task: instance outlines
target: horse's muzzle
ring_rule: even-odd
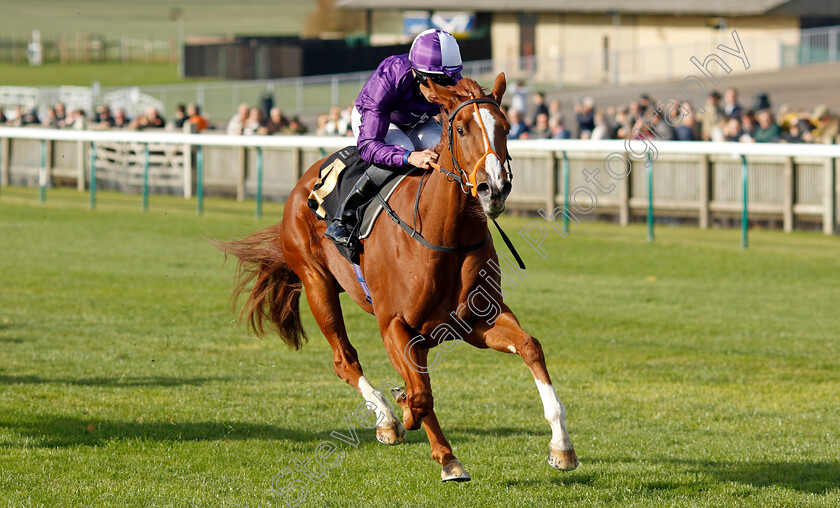
[[[511,185],[509,181],[505,180],[498,186],[485,181],[478,184],[476,188],[477,194],[482,206],[483,211],[491,219],[497,218],[505,209],[505,201],[511,190]]]

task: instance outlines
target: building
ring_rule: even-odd
[[[720,44],[734,46],[732,30],[736,31],[750,58],[751,70],[774,70],[784,66],[786,61],[796,58],[802,29],[840,24],[840,3],[836,0],[656,0],[589,0],[585,1],[555,0],[485,0],[475,3],[475,30],[490,30],[493,63],[501,70],[539,81],[566,83],[628,83],[680,77],[692,71],[691,56],[704,56]],[[338,0],[337,5],[342,8],[371,10],[392,9],[417,13],[417,3],[406,0]],[[452,2],[444,0],[424,0],[422,6],[430,12],[452,10]]]

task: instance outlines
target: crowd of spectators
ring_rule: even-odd
[[[787,104],[780,106],[777,112],[773,110],[767,94],[757,94],[749,108],[740,103],[737,88],[728,88],[722,97],[718,91],[710,92],[701,111],[689,102],[679,102],[672,100],[659,104],[646,94],[624,106],[598,108],[592,98],[588,97],[574,101],[574,116],[567,120],[564,116],[559,100],[552,100],[546,106],[545,95],[539,92],[530,95],[530,108],[522,83],[516,83],[513,87],[511,103],[506,112],[511,127],[509,139],[589,139],[593,140],[637,138],[688,141],[770,142],[791,143],[833,143],[840,132],[840,119],[822,104],[810,111],[794,108]],[[529,109],[532,115],[525,116]]]
[[[263,109],[257,106],[251,107],[246,103],[242,103],[227,125],[226,132],[230,135],[297,135],[309,133],[309,129],[297,116],[287,117],[280,107],[271,107],[266,115]]]
[[[509,107],[503,108],[511,126],[509,139],[605,139],[648,138],[665,140],[806,143],[832,143],[840,133],[840,120],[823,104],[810,111],[783,105],[774,111],[766,94],[757,94],[750,108],[740,104],[737,89],[727,89],[722,97],[717,91],[710,92],[700,112],[689,102],[670,102],[659,104],[646,93],[624,106],[599,108],[590,96],[574,102],[573,116],[565,117],[560,100],[547,101],[543,92],[529,93],[521,81],[511,85]],[[295,135],[313,133],[317,135],[352,136],[350,117],[353,105],[346,108],[335,106],[316,117],[313,128],[308,127],[298,116],[286,116],[280,107],[271,107],[267,113],[260,107],[241,104],[226,126],[213,126],[197,104],[180,104],[176,107],[172,121],[168,122],[156,108],[150,107],[134,118],[129,118],[124,110],[99,105],[91,115],[79,108],[69,108],[58,102],[40,115],[37,109],[18,106],[7,112],[0,108],[0,125],[15,126],[37,125],[56,128],[129,129],[133,130],[156,129],[197,132],[223,130],[230,135]]]

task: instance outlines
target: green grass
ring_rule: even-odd
[[[135,86],[173,83],[177,82],[177,66],[164,63],[142,63],[98,62],[96,63],[70,63],[66,64],[48,63],[38,67],[0,63],[0,86],[59,86],[63,85],[80,86],[89,86],[97,80],[101,86]]]
[[[169,18],[171,9],[176,6],[183,11],[185,33],[190,34],[231,36],[237,34],[299,34],[303,28],[303,21],[317,3],[311,0],[243,0],[232,1],[187,0],[86,0],[82,3],[63,0],[0,0],[0,35],[29,38],[33,29],[39,29],[45,39],[63,35],[73,38],[78,33],[92,33],[104,35],[108,40],[118,40],[123,36],[142,38],[168,39],[176,35],[177,24]]]
[[[659,227],[655,244],[646,244],[644,228],[584,223],[565,239],[553,234],[546,240],[547,257],[541,258],[516,235],[526,219],[507,217],[502,221],[528,263],[527,277],[507,298],[526,329],[542,340],[549,369],[568,412],[568,426],[582,465],[574,472],[557,473],[545,463],[550,433],[533,380],[519,358],[459,345],[432,374],[439,417],[457,455],[474,477],[467,484],[441,484],[424,432],[410,432],[404,445],[390,448],[376,443],[373,432],[359,428],[360,446],[339,445],[345,460],[319,483],[309,483],[307,506],[840,506],[840,343],[840,239],[811,233],[751,232],[749,251],[739,250],[739,231]],[[284,506],[270,489],[271,479],[294,459],[314,459],[317,446],[338,429],[362,399],[334,375],[330,351],[304,305],[304,324],[312,338],[301,352],[289,352],[278,338],[255,339],[236,326],[228,304],[232,266],[201,237],[238,238],[280,216],[280,205],[268,204],[263,222],[253,220],[253,204],[208,199],[205,217],[195,217],[193,202],[153,195],[149,213],[141,213],[140,197],[101,192],[97,212],[86,210],[87,196],[71,190],[49,190],[46,206],[37,204],[37,189],[3,188],[0,194],[0,281],[0,504],[20,506]],[[385,354],[373,320],[344,299],[349,332],[368,377],[375,383],[397,377]]]

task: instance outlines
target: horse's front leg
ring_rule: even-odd
[[[413,337],[411,328],[399,318],[395,318],[381,328],[388,354],[393,365],[406,383],[406,395],[396,397],[404,412],[403,423],[408,430],[419,430],[420,424],[424,426],[431,446],[432,456],[442,467],[442,481],[470,481],[470,475],[454,455],[451,446],[445,437],[435,414],[430,379],[427,366],[428,349],[419,346],[413,347],[411,343]]]
[[[467,338],[468,342],[477,347],[489,347],[501,352],[519,354],[533,374],[544,408],[544,414],[552,429],[548,461],[550,465],[560,470],[574,470],[578,464],[575,451],[565,425],[566,413],[564,405],[560,401],[552,384],[545,363],[542,347],[539,341],[522,330],[516,318],[507,306],[503,305],[502,312],[491,326],[482,321]]]

